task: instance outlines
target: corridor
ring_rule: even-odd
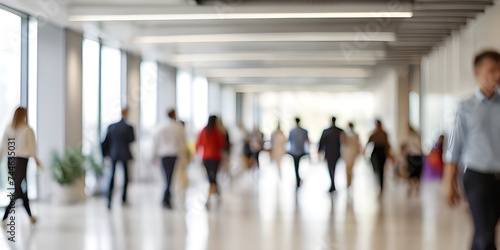
[[[439,182],[425,181],[420,194],[408,198],[406,184],[388,174],[388,188],[382,198],[378,201],[376,184],[372,169],[364,158],[360,157],[354,170],[354,179],[351,199],[345,189],[345,167],[339,161],[337,179],[339,191],[332,196],[327,192],[329,185],[326,168],[323,163],[310,162],[308,158],[303,160],[302,173],[304,177],[304,184],[296,193],[292,161],[288,158],[284,159],[282,180],[280,181],[276,167],[269,163],[268,154],[262,154],[263,167],[258,171],[250,171],[236,177],[229,186],[227,179],[222,185],[224,189],[221,202],[207,210],[205,206],[207,184],[205,171],[201,166],[188,169],[191,182],[184,199],[181,192],[176,191],[174,210],[164,210],[161,205],[162,182],[144,183],[132,183],[129,206],[122,207],[117,203],[112,211],[107,210],[104,198],[90,198],[83,203],[67,206],[35,202],[33,206],[36,214],[40,215],[39,222],[34,229],[30,227],[27,216],[19,215],[16,243],[7,243],[5,232],[0,237],[0,249],[10,249],[93,250],[140,250],[170,249],[181,250],[252,250],[256,249],[271,250],[331,250],[335,249],[358,250],[441,250],[445,249],[464,250],[468,248],[472,228],[466,205],[451,210],[444,203]]]

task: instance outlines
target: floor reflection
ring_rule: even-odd
[[[224,185],[221,203],[215,202],[208,211],[206,207],[208,186],[205,170],[200,166],[189,169],[191,184],[185,192],[176,191],[174,210],[165,210],[161,207],[162,185],[160,177],[147,183],[132,183],[130,190],[130,205],[122,207],[117,201],[111,212],[107,210],[103,198],[91,198],[80,204],[62,206],[55,204],[39,202],[33,204],[34,212],[39,215],[40,221],[36,228],[31,228],[23,210],[18,214],[16,242],[11,244],[6,239],[5,233],[0,235],[0,249],[75,249],[89,250],[142,249],[229,250],[264,249],[307,250],[346,249],[360,250],[439,249],[468,249],[471,228],[466,209],[449,210],[442,202],[439,183],[424,183],[420,194],[409,198],[404,183],[389,179],[386,194],[379,199],[375,176],[366,159],[359,158],[354,171],[353,186],[349,192],[346,187],[344,162],[339,162],[336,179],[338,191],[332,195],[327,192],[330,185],[325,163],[312,161],[306,158],[302,162],[303,186],[296,191],[294,172],[291,157],[283,159],[282,178],[280,178],[276,166],[270,164],[266,154],[262,154],[262,168],[234,177],[232,183]]]

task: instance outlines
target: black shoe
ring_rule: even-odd
[[[298,182],[297,180],[296,187],[299,188],[300,188],[301,184],[302,181],[300,179]]]
[[[168,209],[172,209],[172,205],[170,201],[164,201],[163,203],[163,207]]]
[[[336,190],[336,188],[335,187],[331,187],[328,192],[331,193],[335,192]]]

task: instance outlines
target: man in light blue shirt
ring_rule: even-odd
[[[289,154],[293,156],[296,176],[297,188],[300,187],[301,179],[299,173],[299,167],[301,158],[307,154],[306,146],[310,143],[307,130],[306,130],[300,126],[300,118],[295,119],[297,126],[290,131],[289,137],[289,141],[290,147]]]
[[[474,63],[474,70],[479,86],[474,96],[460,103],[458,107],[455,125],[449,140],[449,145],[446,155],[447,164],[445,181],[448,186],[447,200],[450,205],[455,205],[459,199],[456,176],[459,165],[464,167],[465,171],[463,178],[465,193],[470,207],[475,229],[472,246],[472,250],[495,250],[495,229],[500,217],[500,96],[497,91],[497,87],[500,82],[500,54],[495,51],[486,51],[476,56]]]

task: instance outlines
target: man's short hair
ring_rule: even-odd
[[[297,124],[299,124],[301,120],[299,117],[296,117],[295,120]]]
[[[476,55],[475,59],[474,60],[474,66],[476,67],[480,65],[484,60],[488,59],[492,60],[496,62],[500,62],[500,53],[496,52],[498,51],[490,50],[486,50],[488,51],[484,51]]]
[[[336,117],[332,117],[331,119],[332,123],[336,123]]]
[[[170,118],[174,118],[175,114],[176,114],[176,110],[174,109],[169,109],[167,112],[167,116]]]

